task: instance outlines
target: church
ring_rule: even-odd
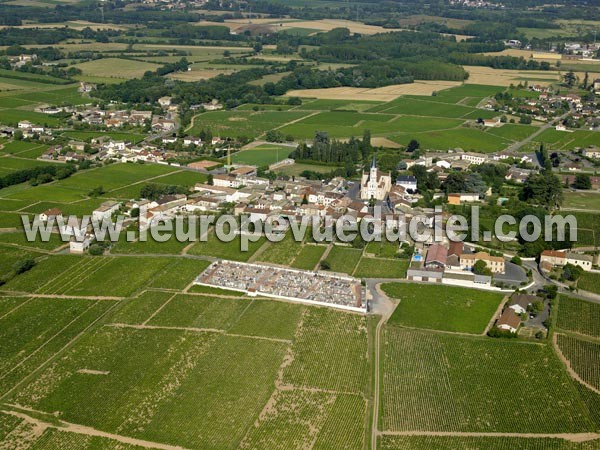
[[[373,157],[372,166],[368,172],[363,172],[361,182],[361,199],[368,200],[372,199],[379,200],[384,200],[391,189],[392,185],[392,181],[390,172],[384,173],[377,168],[375,157]]]

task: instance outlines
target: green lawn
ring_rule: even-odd
[[[388,321],[389,325],[397,325],[410,327],[477,334],[483,332],[503,298],[502,294],[466,288],[408,283],[388,283],[382,285],[383,291],[390,297],[400,299],[400,303]]]
[[[409,260],[372,258],[362,257],[353,275],[360,278],[405,278],[407,269],[409,264]]]
[[[286,159],[294,149],[292,147],[284,146],[280,146],[268,144],[264,144],[247,150],[242,150],[232,155],[231,159],[233,163],[240,164],[245,164],[259,166],[267,166],[276,162]]]

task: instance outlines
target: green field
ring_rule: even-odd
[[[362,255],[362,250],[353,248],[334,245],[325,259],[329,264],[331,271],[336,272],[351,274],[353,273]]]
[[[578,191],[577,192],[566,191],[563,195],[564,196],[562,208],[567,210],[571,208],[575,209],[579,209],[591,211],[600,211],[600,195],[596,193],[590,192],[591,193]]]
[[[593,145],[600,146],[600,132],[581,130],[577,130],[570,132],[558,131],[554,129],[547,129],[535,138],[535,142],[544,143],[548,150],[571,150],[577,147],[587,147]]]
[[[288,233],[280,242],[270,242],[257,258],[258,261],[282,265],[290,265],[295,259],[302,249],[302,242],[297,242],[293,237],[292,233]]]
[[[291,267],[299,269],[308,270],[312,270],[316,267],[324,253],[326,249],[326,246],[318,245],[309,245],[305,244],[292,262]]]
[[[210,129],[215,136],[228,137],[239,137],[243,136],[253,138],[257,137],[269,130],[275,129],[287,123],[301,118],[309,114],[308,112],[292,111],[261,111],[257,112],[247,111],[215,111],[201,114],[194,117],[193,127],[187,131],[193,135],[197,135],[202,129]]]
[[[388,283],[381,286],[383,291],[389,296],[401,300],[388,322],[391,325],[477,334],[482,333],[492,318],[504,295],[495,293],[455,287],[408,283]]]
[[[544,345],[416,331],[387,326],[383,337],[382,390],[380,409],[380,429],[387,431],[431,430],[444,431],[517,432],[526,433],[584,432],[598,429],[597,396],[571,380],[548,346]]]
[[[231,159],[234,164],[245,164],[259,166],[267,166],[276,162],[286,159],[290,153],[295,149],[289,146],[280,146],[269,144],[265,144],[249,149],[240,151],[232,155]]]
[[[407,269],[409,264],[408,260],[372,258],[362,257],[358,264],[353,274],[355,276],[359,278],[405,278]]]
[[[82,63],[75,66],[81,70],[84,76],[116,78],[128,79],[141,77],[147,71],[153,71],[160,67],[156,64],[117,58],[104,58],[96,60]]]
[[[225,242],[218,239],[215,234],[211,231],[206,242],[197,242],[194,246],[189,249],[189,254],[194,255],[198,255],[240,261],[248,261],[252,256],[267,240],[262,236],[257,242],[248,242],[248,251],[241,251],[241,239],[237,236],[229,242]]]

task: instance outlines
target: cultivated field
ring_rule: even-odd
[[[388,324],[427,329],[478,334],[483,333],[501,303],[503,295],[496,293],[456,287],[409,283],[389,283],[382,285],[382,289],[388,296],[401,300],[393,314],[388,320]]]
[[[600,342],[596,341],[594,342],[560,334],[557,334],[557,344],[561,352],[568,361],[570,366],[583,381],[600,392],[600,367],[597,362],[600,361]]]
[[[387,86],[379,88],[373,88],[369,89],[363,88],[343,87],[316,89],[292,90],[287,92],[285,96],[337,100],[358,100],[381,101],[391,101],[402,95],[408,95],[431,96],[432,93],[437,91],[460,85],[460,82],[442,81],[430,81],[420,80],[413,83]]]
[[[74,66],[82,70],[83,75],[87,76],[113,78],[120,78],[124,79],[139,78],[147,71],[155,71],[159,66],[158,64],[115,58],[104,58],[96,60],[82,63]]]
[[[600,305],[571,297],[561,296],[559,301],[557,325],[560,329],[593,337],[600,338]]]
[[[598,429],[597,396],[571,380],[548,346],[544,345],[413,331],[387,326],[383,337],[382,388],[380,408],[380,428],[384,431],[466,431],[540,433],[584,432]]]

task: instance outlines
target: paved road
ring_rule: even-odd
[[[535,138],[546,130],[556,125],[560,121],[566,118],[570,113],[570,111],[558,117],[542,126],[535,132],[521,141],[516,142],[508,147],[506,150],[511,151],[517,151],[526,144],[530,142]]]

